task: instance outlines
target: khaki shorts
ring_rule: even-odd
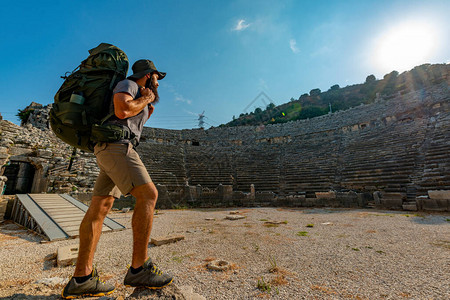
[[[95,184],[93,194],[95,196],[113,196],[118,199],[122,194],[125,195],[129,194],[132,189],[137,186],[152,182],[152,181],[147,171],[138,154],[133,148],[131,144],[122,144],[100,143],[95,146],[94,151],[100,171]]]

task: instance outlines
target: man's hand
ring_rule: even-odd
[[[154,106],[151,104],[149,104],[148,106],[149,112],[148,117],[149,119],[152,114],[154,110]]]
[[[152,97],[152,99],[150,103],[153,102],[153,101],[155,97],[152,90],[148,88],[142,87],[140,90],[141,96],[148,97]]]

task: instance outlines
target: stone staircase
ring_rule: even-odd
[[[280,152],[277,146],[265,144],[260,144],[253,147],[248,147],[240,150],[240,152],[235,152],[234,159],[234,164],[236,172],[236,189],[240,191],[250,192],[250,184],[254,184],[256,191],[270,191],[278,193],[280,189]]]
[[[290,194],[297,194],[301,192],[329,191],[335,184],[335,174],[337,166],[337,146],[335,136],[322,133],[315,135],[306,135],[294,137],[292,142],[284,146],[284,156],[282,162],[282,168],[284,173],[285,193]]]
[[[169,191],[173,191],[184,185],[187,177],[184,161],[184,155],[183,148],[179,145],[154,144],[148,143],[141,143],[138,148],[139,153],[152,179],[155,184],[162,184],[166,185]]]
[[[435,189],[450,190],[450,174],[448,170],[450,169],[450,112],[443,113],[436,119],[435,128],[428,138],[430,141],[427,149],[424,155],[423,170],[421,179],[418,183],[418,190],[417,188],[418,195],[426,195],[428,190]]]
[[[418,154],[417,145],[418,141],[422,141],[424,137],[424,133],[420,126],[411,126],[415,124],[398,122],[390,126],[382,127],[374,126],[374,128],[369,127],[356,133],[347,135],[344,141],[344,145],[342,153],[342,168],[341,173],[342,177],[341,186],[352,189],[365,189],[365,187],[373,187],[391,192],[406,192],[406,186],[411,183],[410,178],[415,171],[416,161]]]
[[[190,185],[202,185],[202,187],[206,187],[214,189],[220,184],[227,185],[232,185],[233,183],[234,173],[232,165],[232,153],[226,148],[214,149],[198,146],[186,145],[184,149],[185,151],[185,161],[188,179]]]

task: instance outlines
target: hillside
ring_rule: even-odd
[[[402,94],[450,81],[450,64],[425,64],[416,67],[409,71],[404,72],[400,74],[396,71],[387,74],[381,79],[377,80],[374,75],[368,75],[364,83],[348,86],[341,88],[338,84],[334,85],[328,90],[324,92],[317,88],[311,90],[308,95],[306,92],[297,99],[291,97],[291,101],[277,106],[271,103],[263,110],[257,107],[254,112],[242,114],[237,118],[221,126],[225,127],[249,125],[274,124],[316,117],[322,115],[332,112],[348,109],[363,104],[368,104],[377,100],[378,98],[389,99],[399,94]]]

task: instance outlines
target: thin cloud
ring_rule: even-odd
[[[295,39],[291,39],[289,43],[290,43],[290,48],[294,54],[296,54],[300,52],[300,50],[297,46],[297,44]]]
[[[165,87],[169,92],[173,94],[174,98],[174,99],[176,102],[180,102],[185,103],[191,105],[192,103],[192,101],[191,100],[184,97],[184,96],[177,92],[175,88],[171,85],[170,84],[166,84]]]
[[[194,116],[198,116],[200,114],[196,113],[195,113],[191,111],[184,109],[183,110],[184,112],[190,115]]]
[[[175,101],[180,102],[186,103],[188,104],[192,104],[192,101],[189,99],[187,99],[183,96],[182,95],[175,92],[174,94],[175,96]]]
[[[246,20],[242,19],[238,21],[236,25],[233,29],[235,31],[240,31],[244,30],[250,26],[252,24],[248,24],[247,25]]]

